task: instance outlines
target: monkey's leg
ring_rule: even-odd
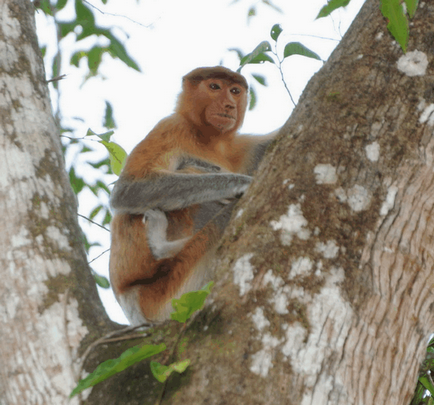
[[[159,261],[155,264],[152,277],[137,280],[132,283],[130,293],[134,295],[131,299],[138,300],[142,312],[148,321],[159,322],[168,319],[173,310],[171,302],[172,298],[179,298],[183,293],[198,290],[212,279],[211,264],[219,241],[229,220],[236,200],[225,206],[215,204],[214,208],[219,207],[217,212],[213,211],[214,215],[203,228],[196,232],[179,252],[173,257]],[[212,212],[211,208],[207,206],[207,213]]]

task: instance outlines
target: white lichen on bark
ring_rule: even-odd
[[[336,168],[334,167],[330,164],[319,164],[314,167],[314,172],[316,179],[316,183],[319,184],[332,184],[336,183],[338,179],[336,171]]]
[[[414,51],[408,52],[399,58],[397,64],[398,70],[411,77],[416,76],[421,76],[426,74],[426,70],[428,66],[428,59],[426,54],[420,51],[416,50]]]
[[[380,145],[377,143],[379,142],[373,142],[365,147],[365,149],[367,157],[370,161],[374,162],[378,161],[380,154]]]
[[[298,322],[288,325],[285,334],[285,341],[281,347],[282,354],[288,358],[295,373],[303,377],[305,392],[301,404],[327,404],[330,393],[338,387],[344,387],[343,375],[334,373],[338,368],[338,363],[322,369],[322,365],[331,351],[340,353],[344,346],[346,337],[352,323],[353,312],[349,304],[342,296],[340,284],[344,279],[343,268],[332,268],[325,278],[325,283],[318,294],[298,294],[298,298],[308,309],[307,318],[311,327],[309,332]],[[341,404],[346,392],[341,392]]]
[[[287,214],[280,216],[279,220],[275,221],[271,221],[270,224],[274,230],[281,230],[281,240],[284,245],[290,245],[294,235],[303,240],[307,240],[310,236],[310,232],[307,228],[308,222],[303,215],[300,204],[291,204],[288,209]]]
[[[236,285],[238,285],[240,293],[240,296],[243,296],[250,291],[251,287],[251,282],[254,277],[254,267],[250,264],[250,260],[254,255],[250,253],[245,255],[238,260],[233,267],[233,280]]]
[[[347,202],[350,207],[353,211],[358,212],[365,210],[369,207],[371,200],[371,194],[367,189],[362,186],[356,184],[356,185],[351,188],[347,191]]]
[[[265,273],[263,280],[263,285],[266,286],[269,284],[271,285],[273,292],[268,300],[270,304],[272,304],[276,313],[283,315],[289,313],[287,308],[288,304],[288,299],[290,291],[290,286],[286,285],[283,279],[279,276],[274,275],[271,269]]]

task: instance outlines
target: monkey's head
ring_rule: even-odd
[[[198,68],[183,77],[183,90],[178,99],[177,112],[181,114],[191,122],[199,129],[213,128],[218,133],[222,134],[229,133],[235,133],[242,124],[247,106],[248,95],[248,85],[246,79],[241,75],[226,68],[220,67],[206,67]],[[215,131],[208,131],[209,134]]]

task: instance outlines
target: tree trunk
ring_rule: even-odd
[[[58,131],[52,115],[39,47],[36,39],[33,4],[29,1],[15,0],[0,0],[0,203],[1,207],[0,230],[0,278],[0,371],[0,401],[1,405],[65,404],[77,381],[79,368],[78,353],[81,343],[93,341],[110,324],[100,302],[87,264],[81,235],[76,218],[76,204],[65,171]],[[76,398],[70,404],[79,403]]]
[[[411,25],[409,52],[405,55],[389,35],[377,0],[368,0],[342,41],[323,68],[309,83],[298,105],[262,166],[256,180],[242,201],[226,233],[216,266],[217,273],[212,302],[186,334],[181,357],[193,359],[186,377],[169,383],[165,403],[178,404],[359,404],[409,404],[415,387],[417,374],[434,321],[432,287],[434,283],[433,263],[434,203],[434,70],[434,3],[422,2]]]
[[[171,377],[166,387],[154,380],[145,361],[94,387],[87,400],[87,404],[154,404],[164,388],[163,404],[358,404],[408,404],[413,393],[418,369],[433,322],[431,288],[434,284],[433,259],[430,247],[434,224],[431,214],[434,198],[434,84],[433,80],[434,38],[434,4],[422,2],[412,23],[409,52],[405,57],[388,33],[376,0],[368,0],[353,24],[322,70],[310,81],[298,105],[263,164],[251,189],[243,198],[225,235],[216,265],[216,284],[209,304],[188,327],[176,352],[178,359],[190,358],[192,363],[185,373]],[[85,257],[75,217],[75,203],[65,175],[57,131],[51,113],[35,36],[31,2],[4,0],[0,5],[0,109],[2,149],[0,184],[2,211],[0,244],[2,248],[0,296],[3,315],[0,320],[1,365],[0,404],[64,404],[77,376],[79,352],[110,325],[99,303]],[[168,340],[177,326],[169,323],[151,337],[155,343]],[[92,366],[115,354],[110,350],[92,353]],[[119,353],[126,348],[118,342],[115,348]],[[156,360],[169,361],[167,352]]]

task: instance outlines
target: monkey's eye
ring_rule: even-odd
[[[216,83],[212,83],[208,86],[213,90],[218,90],[222,88]]]
[[[236,87],[235,87],[230,90],[232,94],[240,94],[241,92],[240,88]]]

